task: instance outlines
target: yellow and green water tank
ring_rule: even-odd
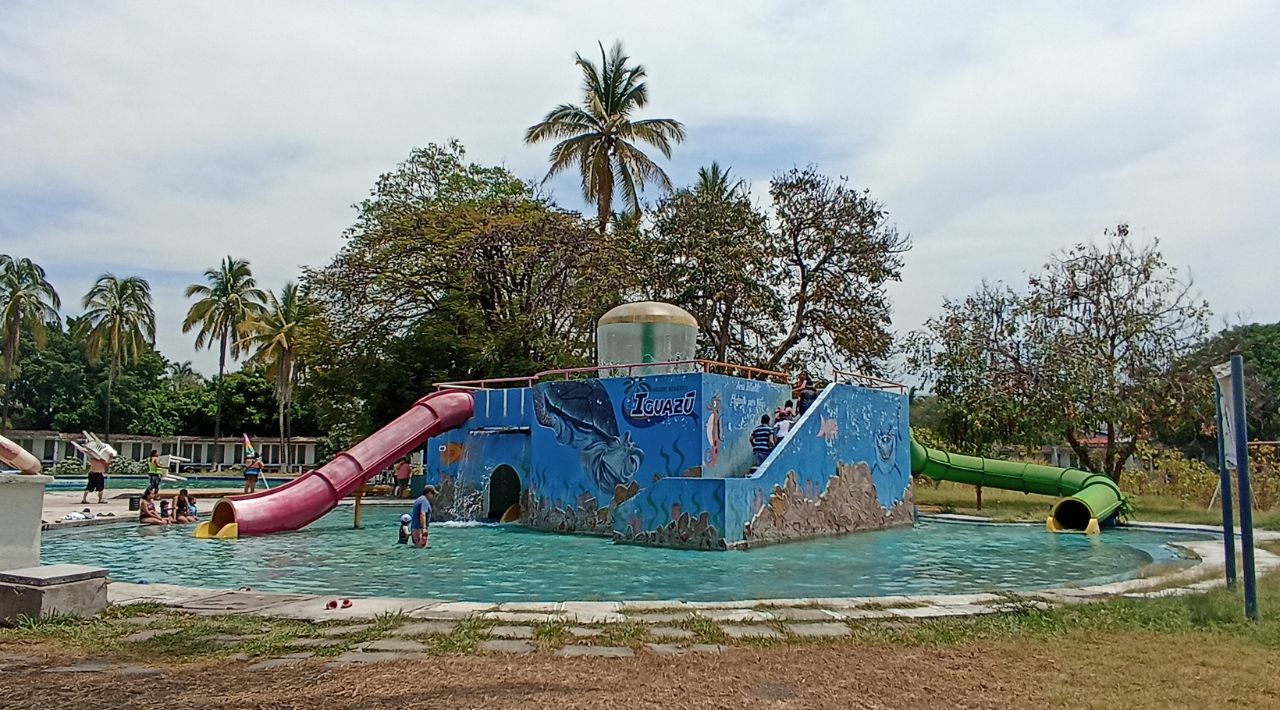
[[[698,323],[692,315],[675,305],[659,302],[645,301],[624,304],[614,308],[603,315],[598,322],[597,334],[598,366],[621,365],[643,363],[656,363],[691,360],[696,357],[697,349]],[[694,367],[688,365],[650,368],[630,373],[636,375],[668,372],[691,371]]]

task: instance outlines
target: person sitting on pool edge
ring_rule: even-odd
[[[432,513],[433,501],[437,491],[434,486],[428,485],[423,488],[421,495],[414,502],[411,518],[410,528],[414,545],[419,548],[429,547],[429,524]]]
[[[156,509],[155,502],[155,492],[149,488],[144,494],[140,502],[139,511],[139,519],[140,523],[150,525],[164,525],[169,524],[169,520],[161,516]]]
[[[175,499],[171,519],[173,523],[193,523],[198,521],[193,503],[187,489],[181,489]]]
[[[255,456],[252,455],[245,458],[244,463],[245,467],[244,474],[244,488],[243,492],[247,494],[255,492],[257,482],[262,470],[260,460]]]

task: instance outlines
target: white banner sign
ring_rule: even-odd
[[[1213,366],[1211,370],[1218,384],[1218,405],[1221,422],[1221,430],[1219,434],[1222,442],[1224,453],[1224,458],[1228,466],[1234,468],[1236,464],[1235,418],[1233,405],[1231,367],[1229,362]]]

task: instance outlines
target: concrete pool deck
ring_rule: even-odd
[[[146,487],[130,488],[108,488],[103,503],[97,503],[96,494],[90,494],[88,503],[80,503],[84,491],[46,490],[44,495],[41,515],[42,529],[46,530],[114,523],[137,523],[137,511],[129,511],[128,506],[130,497],[142,495]],[[201,517],[207,517],[217,499],[242,493],[242,487],[234,484],[226,487],[190,489],[190,493],[196,498],[201,509]],[[367,506],[401,506],[408,510],[412,503],[412,499],[397,499],[385,496],[381,497],[366,497],[361,504]],[[89,508],[91,517],[85,520],[64,520],[65,516],[71,513],[82,513],[85,508]],[[182,486],[178,483],[165,483],[161,492],[162,496],[175,494]],[[339,507],[354,505],[352,499],[346,499],[339,503]]]

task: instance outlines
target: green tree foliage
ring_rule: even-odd
[[[1237,353],[1244,359],[1246,408],[1250,439],[1272,441],[1280,439],[1280,323],[1270,324],[1246,324],[1227,328],[1208,338],[1198,346],[1188,360],[1186,367],[1207,380],[1210,366],[1224,362]],[[1181,448],[1187,453],[1211,458],[1216,455],[1216,402],[1210,386],[1195,406],[1193,415],[1172,426],[1161,428],[1158,432],[1161,442]]]
[[[633,115],[648,103],[647,73],[642,65],[628,65],[629,59],[619,41],[607,53],[600,43],[601,61],[599,65],[576,54],[575,60],[583,75],[583,96],[581,105],[563,104],[552,109],[543,120],[527,129],[524,142],[531,144],[547,140],[559,140],[551,150],[548,178],[571,168],[579,170],[584,198],[597,206],[599,231],[603,233],[611,215],[615,190],[621,190],[624,205],[634,216],[640,213],[640,193],[648,183],[669,191],[672,184],[663,169],[636,146],[638,142],[649,143],[670,159],[672,144],[682,142],[686,135],[682,123],[668,118],[633,120]]]
[[[83,341],[74,338],[59,325],[46,330],[46,349],[30,354],[24,362],[22,370],[13,383],[13,424],[15,428],[67,431],[76,432],[85,429],[97,429],[103,409],[98,408],[98,381],[90,367],[85,355]]]
[[[305,280],[321,321],[304,342],[299,356],[308,362],[307,392],[327,392],[315,409],[326,426],[360,433],[395,416],[439,379],[489,377],[582,363],[592,354],[594,317],[619,300],[624,277],[631,273],[609,235],[598,235],[576,214],[556,209],[504,168],[467,164],[461,144],[416,149],[396,170],[381,177],[346,235],[346,244],[327,267],[306,272]]]
[[[699,180],[692,188],[679,190],[655,204],[651,229],[644,230],[642,253],[649,269],[638,289],[645,298],[673,302],[685,308],[698,320],[701,331],[701,356],[719,361],[760,364],[764,352],[778,336],[784,305],[773,285],[781,279],[780,244],[769,228],[767,216],[753,205],[741,182],[729,183],[728,173],[715,164],[699,171]]]
[[[996,444],[1035,444],[1067,440],[1085,468],[1106,473],[1118,481],[1126,459],[1158,428],[1185,417],[1190,403],[1203,399],[1208,378],[1186,366],[1190,353],[1207,331],[1208,306],[1164,259],[1156,242],[1134,243],[1123,225],[1106,233],[1105,243],[1082,243],[1056,255],[1018,291],[1002,285],[985,283],[965,299],[944,302],[943,312],[911,337],[909,364],[933,389],[944,407],[944,436],[980,449]],[[1104,438],[1100,452],[1085,442],[1097,432]]]
[[[288,468],[288,417],[294,398],[294,391],[300,375],[299,346],[311,317],[310,306],[295,282],[289,282],[282,288],[279,298],[269,292],[264,312],[248,324],[248,345],[255,349],[250,361],[262,367],[273,386],[273,393],[276,400],[280,442],[282,454],[281,465]]]
[[[773,368],[805,369],[833,362],[871,372],[878,371],[892,343],[886,282],[897,279],[909,241],[899,235],[879,203],[810,167],[778,174],[769,186],[778,220],[773,226],[763,211],[752,204],[745,184],[715,163],[700,169],[695,184],[657,202],[650,227],[641,230],[640,249],[648,269],[636,292],[646,297],[672,301],[690,311],[700,321],[703,356]]]
[[[206,284],[192,284],[185,289],[186,298],[198,297],[198,301],[192,304],[183,323],[183,332],[197,331],[196,348],[213,347],[216,342],[219,349],[219,368],[215,386],[220,388],[223,381],[227,354],[237,359],[245,350],[245,325],[263,312],[266,295],[257,285],[248,260],[234,259],[228,255],[219,266],[205,271]],[[221,389],[216,390],[217,403],[214,424],[214,438],[220,438],[223,399]]]
[[[0,357],[2,361],[5,389],[3,411],[0,415],[0,434],[6,431],[13,399],[12,392],[25,334],[37,350],[44,348],[47,330],[60,326],[60,299],[54,287],[47,281],[44,268],[26,258],[15,259],[6,254],[0,254]]]
[[[786,301],[786,312],[780,337],[770,345],[766,367],[802,367],[818,360],[846,363],[866,372],[877,372],[892,348],[891,305],[885,287],[888,282],[899,280],[904,254],[911,246],[908,238],[899,234],[881,203],[873,199],[868,191],[851,188],[845,179],[832,179],[812,166],[792,169],[775,176],[770,183],[770,194],[777,219],[778,275],[773,285]]]
[[[89,359],[95,360],[105,355],[108,361],[104,433],[106,441],[110,441],[112,392],[116,377],[120,375],[122,365],[138,362],[142,356],[155,342],[155,318],[149,283],[138,277],[120,278],[112,274],[103,274],[83,298],[83,305],[86,310],[80,321]]]
[[[22,368],[14,381],[14,428],[76,432],[83,430],[103,431],[109,390],[113,427],[117,432],[157,436],[188,435],[209,436],[214,430],[217,382],[203,380],[186,369],[169,364],[148,342],[141,342],[137,359],[122,360],[112,388],[108,388],[110,356],[106,351],[90,361],[84,334],[90,330],[83,319],[72,318],[67,328],[57,327],[47,330],[47,348],[25,356]],[[227,429],[257,437],[270,434],[276,417],[271,384],[261,368],[250,366],[246,370],[226,375]],[[289,414],[295,434],[313,436],[317,433],[314,413],[305,401],[294,401]]]

